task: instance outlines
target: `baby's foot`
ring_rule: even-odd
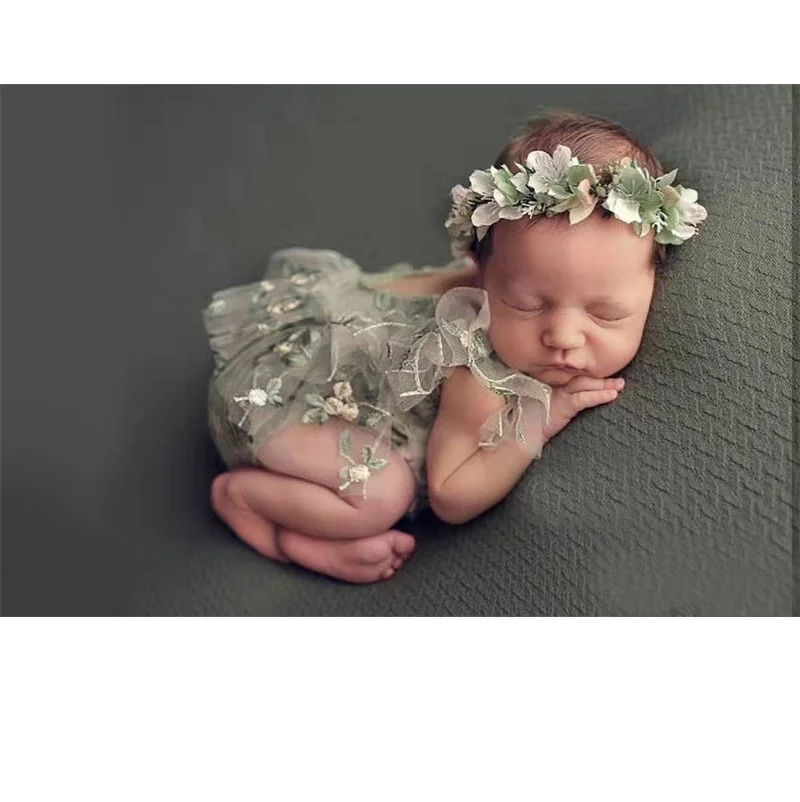
[[[354,583],[368,583],[391,578],[410,556],[416,545],[413,537],[397,530],[390,530],[382,534],[355,540],[342,540],[315,538],[292,531],[281,530],[279,537],[280,550],[291,560],[309,569]]]
[[[236,494],[230,494],[228,484],[234,472],[222,473],[213,480],[211,488],[211,501],[214,511],[242,540],[262,555],[270,559],[285,563],[289,561],[281,551],[278,543],[276,526],[271,522],[257,515],[248,508],[242,500],[237,499]]]

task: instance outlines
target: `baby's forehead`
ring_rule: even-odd
[[[652,262],[653,244],[651,237],[640,238],[631,227],[615,219],[605,219],[598,215],[593,216],[573,226],[567,218],[501,221],[492,237],[492,254],[510,274],[526,277],[530,271],[546,274],[565,270],[579,273],[584,270],[594,273],[600,271],[611,275],[634,274],[647,269]]]
[[[532,262],[508,262],[496,265],[493,284],[498,290],[512,297],[535,297],[543,299],[579,299],[584,302],[601,303],[612,303],[626,300],[635,290],[638,282],[629,280],[624,272],[606,269],[595,264],[573,268],[565,265],[539,264]]]

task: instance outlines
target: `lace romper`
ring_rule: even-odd
[[[227,467],[258,463],[256,455],[269,436],[288,424],[316,425],[337,417],[374,432],[375,440],[359,454],[353,453],[347,426],[343,428],[339,444],[341,490],[354,485],[366,494],[369,476],[386,464],[380,450],[389,444],[405,458],[417,481],[416,496],[408,512],[412,515],[428,505],[424,467],[426,444],[436,416],[441,384],[454,366],[467,366],[483,385],[508,399],[505,407],[486,421],[480,433],[482,447],[491,447],[509,436],[524,439],[524,424],[549,413],[550,387],[530,377],[510,370],[493,352],[487,334],[490,318],[487,294],[479,288],[457,287],[439,296],[401,296],[376,289],[376,285],[398,276],[423,272],[403,263],[378,273],[364,273],[354,261],[335,252],[295,248],[279,251],[270,258],[263,281],[215,292],[203,316],[214,359],[214,369],[209,385],[209,423],[211,436]],[[447,268],[465,267],[456,261]]]

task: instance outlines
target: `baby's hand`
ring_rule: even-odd
[[[562,387],[554,388],[551,396],[550,421],[544,428],[545,443],[558,433],[582,410],[615,400],[625,384],[624,379],[618,378],[596,378],[588,376],[577,376]]]

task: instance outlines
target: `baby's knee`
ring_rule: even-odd
[[[227,497],[227,490],[230,474],[228,473],[221,473],[212,480],[210,488],[210,500],[212,508],[217,511],[223,506]]]
[[[239,468],[218,475],[212,481],[210,491],[212,508],[217,511],[228,509],[232,506],[240,509],[247,506],[244,500],[242,492],[242,484],[248,481],[248,469]]]
[[[239,506],[232,502],[232,485],[235,479],[235,474],[231,472],[226,472],[218,475],[212,480],[210,490],[210,499],[212,509],[216,515],[224,519],[234,506]]]
[[[405,515],[414,497],[415,489],[415,481],[413,475],[403,459],[394,454],[387,465],[370,475],[365,487],[360,484],[351,486],[351,492],[343,494],[343,498],[369,521],[369,527],[377,531],[384,531],[390,528]]]

